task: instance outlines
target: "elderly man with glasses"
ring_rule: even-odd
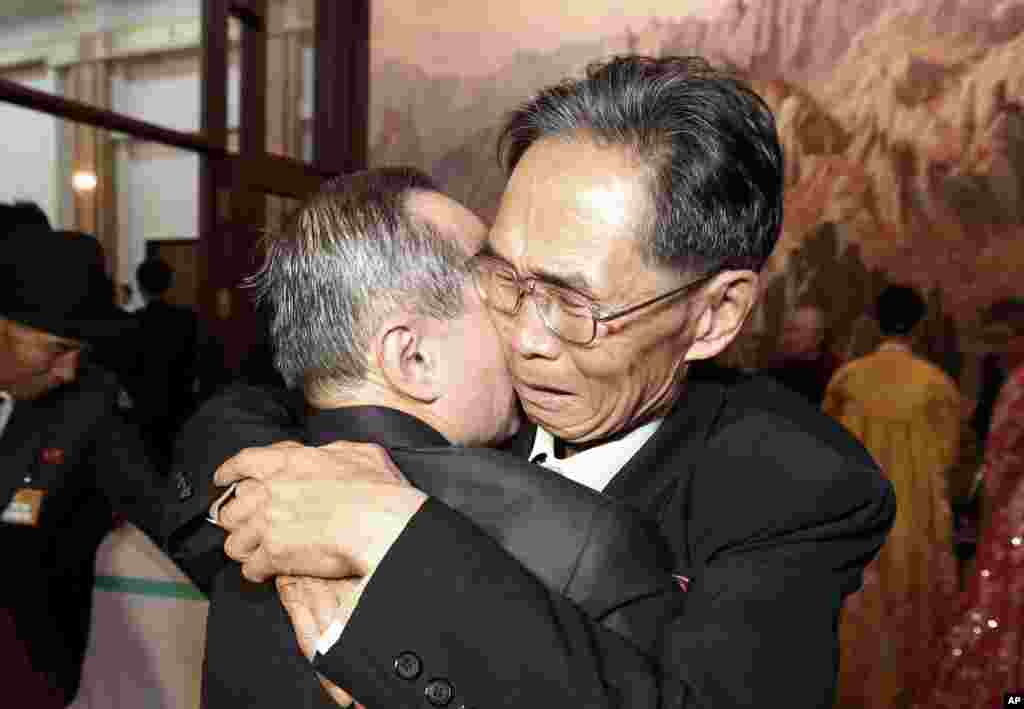
[[[690,376],[691,365],[713,358],[733,341],[756,301],[761,270],[780,234],[783,197],[782,155],[772,114],[746,85],[696,59],[625,56],[589,68],[584,77],[546,88],[511,115],[502,136],[501,153],[510,176],[493,228],[476,261],[479,292],[490,310],[522,408],[530,422],[506,447],[646,513],[656,523],[675,556],[672,573],[686,592],[682,608],[663,628],[655,660],[638,659],[637,649],[599,626],[570,600],[547,588],[470,521],[433,497],[389,477],[394,463],[377,447],[342,443],[318,450],[289,443],[244,451],[217,469],[218,484],[244,480],[229,510],[227,552],[252,580],[293,573],[335,580],[329,611],[313,594],[291,600],[289,611],[300,632],[325,630],[313,661],[318,670],[368,707],[831,707],[837,670],[838,612],[893,523],[893,492],[870,457],[842,428],[770,380],[727,375]]]
[[[617,308],[609,313],[603,313],[603,307],[575,289],[564,279],[550,274],[547,281],[536,278],[521,279],[511,265],[493,255],[486,246],[478,255],[476,263],[481,294],[495,311],[510,316],[517,316],[524,295],[530,296],[535,302],[539,314],[546,327],[560,339],[570,344],[584,346],[591,345],[597,338],[599,324],[610,322],[689,291],[707,282],[711,276],[700,277],[668,292],[629,306]]]

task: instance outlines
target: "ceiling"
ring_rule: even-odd
[[[96,0],[0,0],[0,23],[9,23],[19,19],[26,19],[62,15],[77,9],[96,5]]]

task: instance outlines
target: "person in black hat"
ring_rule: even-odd
[[[77,694],[88,637],[96,547],[113,525],[115,511],[157,539],[161,483],[136,430],[120,418],[117,405],[119,387],[115,377],[89,361],[88,348],[109,342],[120,334],[125,323],[112,313],[100,246],[91,236],[52,231],[42,225],[21,225],[0,236],[0,529],[0,540],[9,581],[0,590],[0,659],[27,655],[32,673],[8,676],[4,689],[11,706],[53,707],[69,705]]]
[[[0,228],[3,234],[7,234],[19,225],[35,225],[47,228],[51,227],[48,217],[42,208],[34,202],[15,202],[11,204],[0,204]]]

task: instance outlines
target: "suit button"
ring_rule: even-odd
[[[402,679],[410,681],[415,679],[420,675],[422,668],[422,664],[420,658],[415,654],[411,652],[403,652],[396,657],[394,661],[394,670],[397,676]]]
[[[452,701],[455,691],[453,685],[445,679],[433,679],[427,685],[425,689],[425,695],[429,703],[436,707],[445,707]]]
[[[184,502],[193,496],[194,492],[192,485],[181,471],[177,471],[174,476],[174,480],[178,495],[179,501]]]

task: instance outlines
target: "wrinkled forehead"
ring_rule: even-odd
[[[623,148],[597,145],[585,139],[570,140],[548,138],[537,142],[528,149],[512,173],[488,241],[490,248],[525,274],[572,274],[581,276],[608,295],[644,270],[641,254],[643,235],[650,229],[651,201],[647,176],[637,159]]]
[[[487,235],[486,226],[480,218],[467,208],[444,194],[432,191],[414,190],[409,193],[406,199],[406,207],[411,215],[434,226],[443,237],[454,240],[467,255],[474,255],[480,250]]]

